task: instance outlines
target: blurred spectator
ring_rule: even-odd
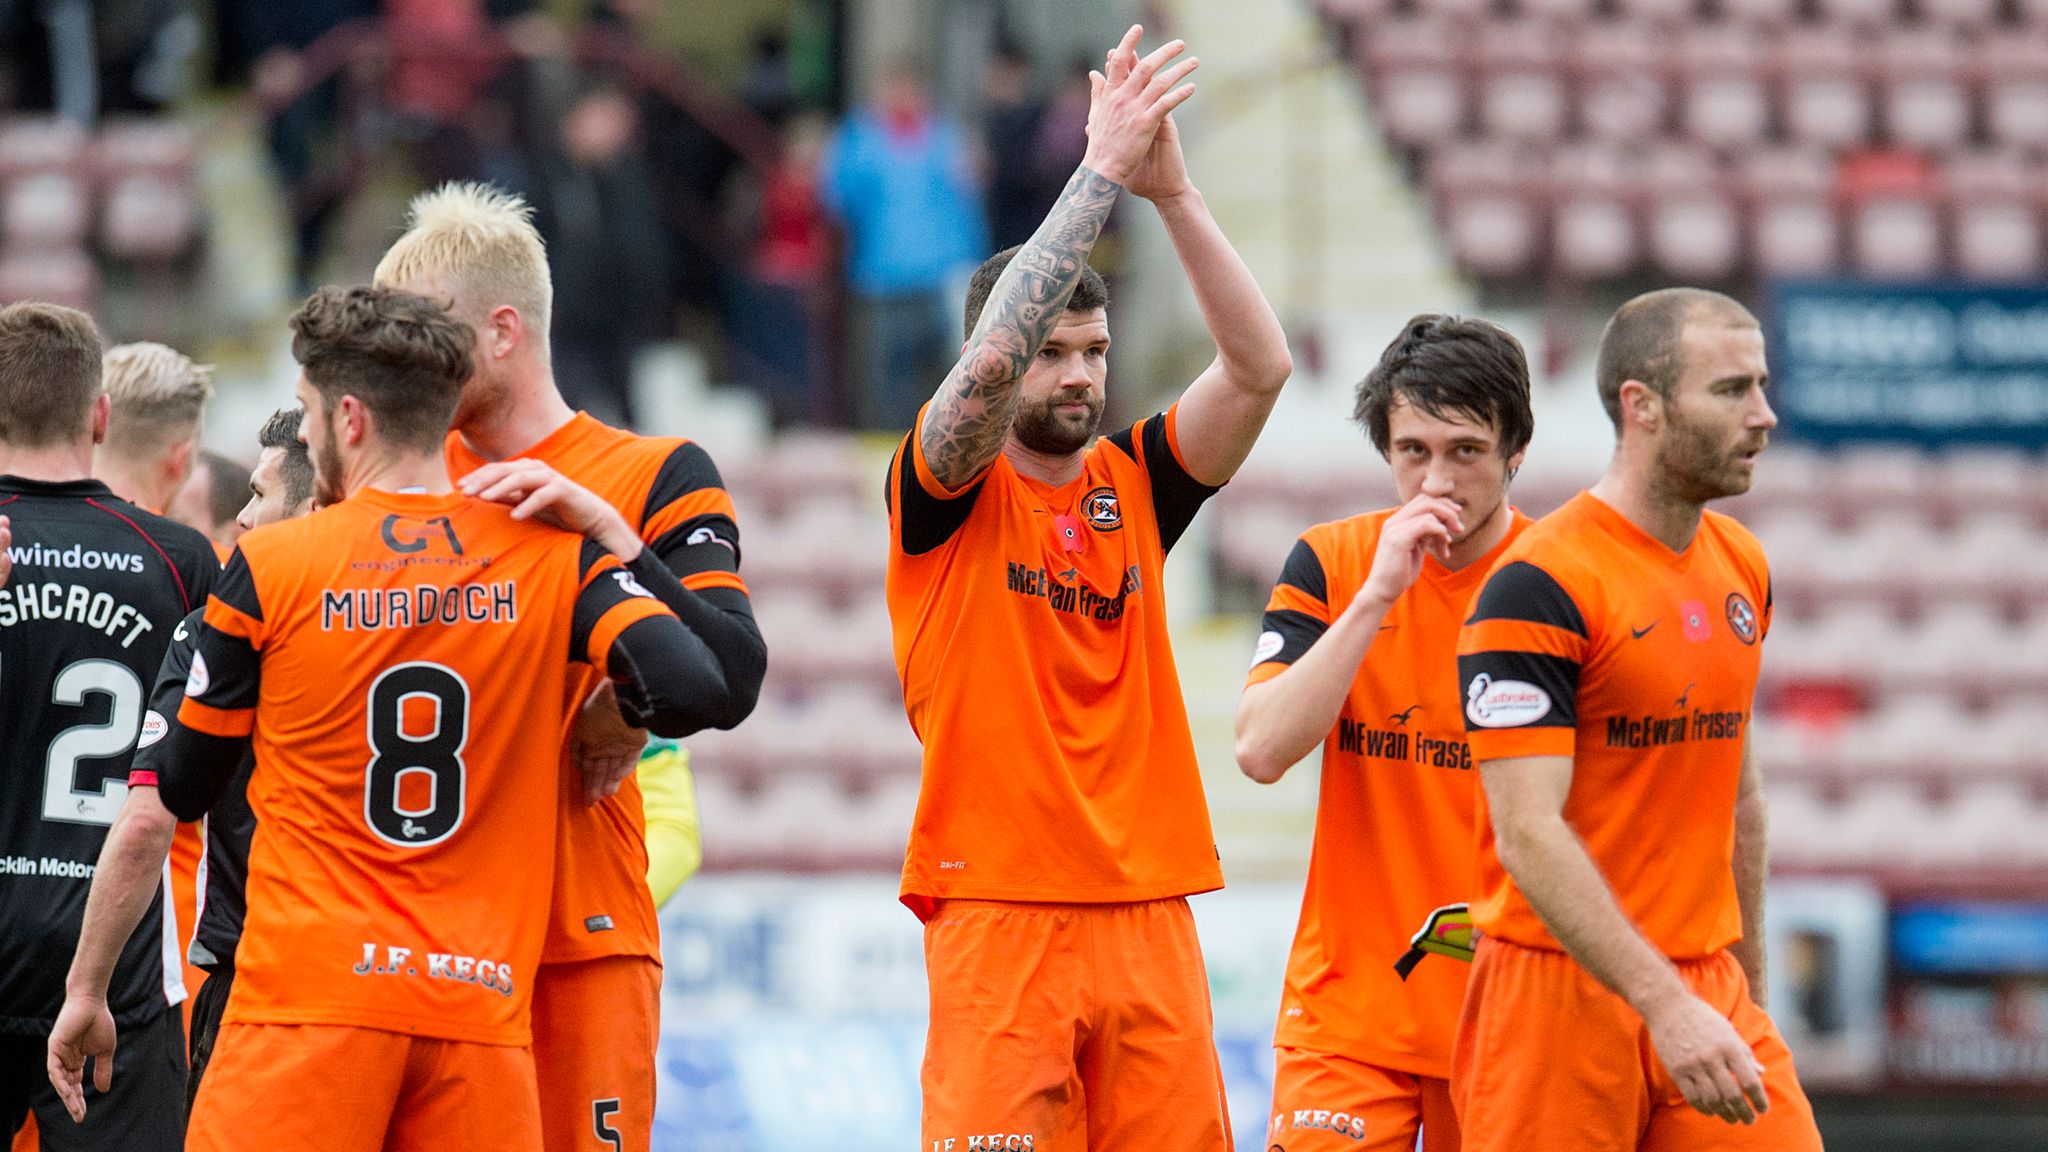
[[[252,96],[271,117],[266,141],[283,187],[294,231],[294,279],[301,292],[310,285],[322,235],[351,185],[332,143],[339,126],[339,81],[332,76],[314,84],[306,72],[304,52],[328,33],[349,22],[376,16],[377,0],[220,0],[216,10],[220,39],[234,62],[248,61]]]
[[[822,165],[822,199],[845,227],[851,310],[848,320],[848,374],[853,383],[857,418],[863,426],[895,430],[909,427],[923,399],[936,387],[960,342],[957,321],[946,308],[948,284],[988,252],[987,231],[966,137],[953,122],[932,110],[921,68],[899,62],[885,72],[873,104],[851,114],[830,143]]]
[[[185,482],[166,511],[170,517],[203,533],[219,548],[231,549],[242,530],[236,518],[251,496],[249,467],[213,449],[201,449]]]
[[[985,75],[984,149],[989,161],[988,214],[993,248],[1000,250],[1029,240],[1057,197],[1058,188],[1048,197],[1034,156],[1046,104],[1036,89],[1030,58],[1012,44],[998,49]]]
[[[1087,148],[1086,132],[1090,101],[1089,60],[1082,59],[1069,69],[1046,105],[1028,153],[1027,167],[1036,183],[1040,218],[1048,211],[1081,163]]]
[[[740,95],[742,102],[768,122],[780,127],[795,113],[797,105],[787,39],[780,32],[768,31],[758,37],[741,82]]]
[[[741,208],[732,231],[742,239],[747,264],[727,293],[726,315],[732,339],[743,360],[742,371],[763,392],[778,426],[824,422],[826,398],[817,393],[821,299],[832,249],[828,223],[818,192],[818,170],[828,132],[823,123],[807,118],[792,122],[776,162],[759,180],[741,179],[730,201]]]
[[[618,89],[601,85],[576,98],[560,120],[558,133],[531,163],[537,226],[546,242],[556,290],[551,338],[555,375],[568,402],[608,421],[634,422],[631,382],[633,359],[642,348],[666,334],[669,270],[647,162],[638,138],[639,118],[635,103]]]
[[[199,46],[201,28],[188,0],[0,0],[0,45],[5,45],[11,102],[22,111],[50,112],[89,128],[107,113],[157,113],[183,91],[186,62]]]

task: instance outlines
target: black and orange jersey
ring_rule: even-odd
[[[1429,556],[1417,580],[1389,609],[1353,681],[1342,710],[1324,745],[1314,846],[1274,1042],[1424,1076],[1447,1078],[1467,968],[1437,959],[1419,964],[1404,979],[1395,967],[1434,910],[1471,899],[1476,867],[1474,832],[1478,785],[1466,739],[1456,676],[1457,633],[1494,559],[1531,523],[1515,512],[1505,538],[1491,553],[1453,572]],[[1294,546],[1269,601],[1248,683],[1273,679],[1305,654],[1355,598],[1370,574],[1387,510],[1314,526]]]
[[[617,560],[579,537],[510,518],[509,509],[455,495],[413,495],[367,490],[307,517],[261,527],[244,536],[208,606],[179,711],[157,760],[162,799],[175,815],[190,818],[216,803],[251,735],[256,759],[247,794],[259,828],[248,859],[247,907],[228,1022],[352,1025],[477,1043],[528,1044],[528,994],[546,931],[566,720],[562,705],[573,661],[622,674],[621,701],[642,700],[654,674],[673,675],[656,650],[625,647],[632,631],[709,654]]]
[[[923,744],[923,782],[902,879],[902,900],[925,919],[943,897],[1093,903],[1149,900],[1220,888],[1222,877],[1170,644],[1160,583],[1165,556],[1213,489],[1194,481],[1180,460],[1171,410],[1094,442],[1077,479],[1057,488],[1024,476],[1001,456],[963,492],[949,493],[934,477],[913,432],[892,461],[888,491],[892,541],[886,581],[895,652],[910,722]]]
[[[713,461],[700,445],[685,439],[641,436],[608,426],[581,412],[519,457],[542,461],[613,506],[691,594],[671,606],[718,658],[727,689],[719,698],[700,701],[709,725],[728,729],[753,709],[766,669],[766,654],[740,571],[740,540],[733,505]],[[565,779],[561,835],[556,862],[556,895],[545,954],[547,962],[567,962],[621,954],[660,958],[659,926],[646,881],[648,866],[643,802],[637,782],[630,776],[614,796],[593,807],[584,803],[577,783]],[[451,475],[461,476],[486,463],[451,432],[444,454]],[[566,702],[572,719],[598,681],[594,673],[573,681]]]
[[[221,798],[197,824],[179,823],[179,835],[196,826],[200,831],[200,854],[193,872],[195,892],[193,922],[180,921],[181,931],[189,929],[186,952],[187,962],[208,973],[232,966],[244,916],[247,861],[256,821],[247,799],[247,782],[254,765],[253,753],[246,755]],[[130,785],[158,786],[162,740],[177,721],[205,613],[204,607],[197,609],[176,627],[151,692],[142,735],[131,769]],[[175,878],[178,865],[175,844],[171,862]]]
[[[1689,547],[1676,553],[1590,493],[1583,493],[1527,530],[1500,558],[1459,637],[1459,673],[1471,751],[1480,762],[1532,756],[1571,756],[1573,775],[1563,815],[1605,878],[1621,908],[1655,947],[1672,959],[1703,958],[1741,939],[1742,924],[1732,870],[1735,804],[1760,657],[1772,610],[1767,562],[1755,537],[1730,517],[1706,511]],[[1471,912],[1481,932],[1530,947],[1560,948],[1501,865],[1481,795],[1479,881]]]
[[[64,981],[81,927],[87,894],[108,828],[125,802],[130,762],[141,731],[148,690],[178,620],[206,599],[218,572],[205,537],[119,499],[98,481],[43,482],[0,475],[0,512],[12,522],[11,576],[0,592],[0,761],[11,775],[0,799],[0,969],[0,1033],[45,1034],[64,1002]],[[183,995],[170,921],[160,901],[125,945],[110,985],[109,1006],[124,1027],[152,1020]]]

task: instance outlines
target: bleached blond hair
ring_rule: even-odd
[[[212,365],[195,364],[189,357],[159,342],[136,342],[108,348],[102,359],[102,386],[112,402],[106,440],[108,448],[151,457],[180,440],[199,436],[204,408],[212,393]]]
[[[552,288],[544,244],[532,221],[532,208],[518,197],[483,183],[451,182],[415,197],[409,207],[407,230],[389,248],[374,271],[377,285],[405,288],[430,295],[451,294],[450,311],[481,330],[491,311],[505,304],[517,309],[534,347],[545,352],[552,305]]]

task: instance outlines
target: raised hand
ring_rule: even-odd
[[[457,485],[466,495],[511,506],[514,520],[534,519],[549,525],[586,536],[628,562],[637,557],[642,544],[618,512],[593,493],[561,475],[543,461],[518,459],[485,464],[457,481]]]
[[[1089,144],[1082,164],[1090,170],[1116,183],[1126,184],[1143,164],[1167,116],[1194,93],[1193,84],[1180,84],[1199,65],[1197,58],[1175,61],[1185,49],[1184,41],[1173,40],[1140,59],[1134,51],[1144,29],[1134,24],[1106,61],[1107,74],[1091,71],[1091,104],[1088,125]]]
[[[1440,497],[1419,495],[1388,517],[1382,526],[1372,567],[1356,598],[1376,604],[1381,610],[1391,605],[1420,575],[1426,554],[1447,561],[1451,543],[1463,530],[1458,504]]]
[[[1655,1051],[1690,1106],[1699,1112],[1731,1123],[1754,1124],[1758,1115],[1768,1110],[1768,1096],[1761,1079],[1762,1067],[1749,1046],[1726,1018],[1699,997],[1689,994],[1645,1020]]]

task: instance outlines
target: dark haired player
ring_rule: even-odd
[[[9,579],[0,592],[0,758],[8,783],[0,798],[0,1017],[0,1133],[14,1134],[33,1108],[45,1149],[176,1149],[182,1137],[184,1061],[181,1022],[171,1007],[185,998],[175,947],[162,910],[161,867],[149,875],[135,927],[116,942],[106,1006],[129,1038],[118,1054],[119,1085],[94,1099],[94,1118],[83,1126],[70,1123],[42,1070],[44,1043],[64,1001],[63,972],[78,938],[89,886],[109,826],[122,806],[148,690],[178,620],[205,601],[218,573],[211,546],[197,532],[120,500],[92,477],[93,447],[105,437],[111,404],[101,389],[101,339],[90,316],[46,303],[0,307],[0,512],[10,520]]]
[[[1742,525],[1704,505],[1745,491],[1776,419],[1765,396],[1768,374],[1760,325],[1740,303],[1718,293],[1679,288],[1643,294],[1619,308],[1601,337],[1596,378],[1618,444],[1602,479],[1519,536],[1496,563],[1460,636],[1458,665],[1468,737],[1483,783],[1478,874],[1471,915],[1481,934],[1455,1046],[1453,1088],[1471,1149],[1819,1151],[1821,1140],[1786,1046],[1767,1014],[1763,934],[1765,815],[1761,780],[1748,746],[1761,643],[1771,625],[1771,583],[1761,545]]]
[[[1493,560],[1530,522],[1509,505],[1508,490],[1532,434],[1529,375],[1522,347],[1509,333],[1485,321],[1424,314],[1410,321],[1359,387],[1354,415],[1393,472],[1401,506],[1311,527],[1294,546],[1270,599],[1236,721],[1238,765],[1252,779],[1271,784],[1320,744],[1324,751],[1314,849],[1276,1032],[1275,1092],[1267,1144],[1290,1152],[1343,1149],[1410,1152],[1420,1129],[1427,1152],[1453,1152],[1460,1136],[1449,1092],[1451,1048],[1466,977],[1465,964],[1407,956],[1419,933],[1439,951],[1459,945],[1474,876],[1476,790],[1455,680],[1457,631]]]
[[[1134,27],[1093,78],[1087,157],[1032,240],[987,262],[974,278],[962,356],[895,455],[888,483],[892,537],[886,588],[907,712],[924,748],[922,784],[900,894],[925,923],[932,1017],[923,1070],[923,1147],[1224,1150],[1230,1143],[1203,966],[1186,897],[1223,884],[1159,595],[1164,557],[1205,499],[1245,460],[1291,369],[1284,331],[1188,179],[1169,112],[1188,94],[1178,41],[1138,59]],[[1110,343],[1104,293],[1085,261],[1111,208],[1125,190],[1156,205],[1217,345],[1218,357],[1169,410],[1098,440]]]
[[[189,1025],[188,1110],[201,1082],[233,984],[235,948],[243,925],[248,857],[256,819],[247,799],[247,783],[255,761],[247,755],[220,799],[203,819],[203,882],[186,961],[207,973],[193,997]],[[298,438],[303,412],[292,407],[274,412],[258,432],[260,456],[244,487],[246,501],[233,518],[240,531],[305,515],[313,509],[315,473],[306,444]],[[130,778],[131,785],[155,787],[163,770],[160,760],[165,735],[175,726],[197,648],[205,610],[200,607],[177,626],[156,679]],[[168,850],[174,822],[160,804],[131,811],[135,836],[161,850]]]

